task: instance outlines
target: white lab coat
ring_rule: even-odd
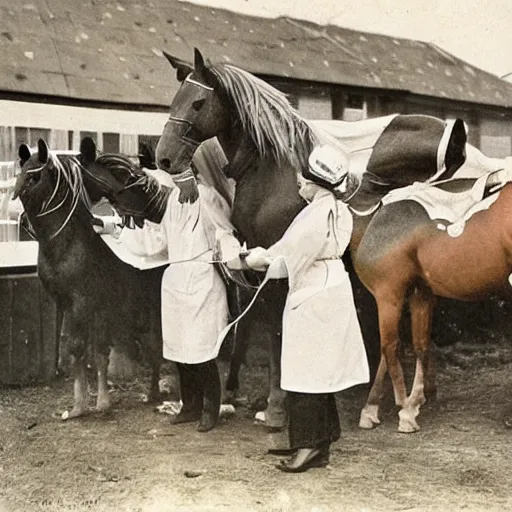
[[[283,316],[283,334],[281,362],[281,386],[283,390],[307,393],[328,393],[335,392],[369,381],[369,369],[362,336],[357,316],[349,276],[340,257],[350,241],[352,229],[352,217],[346,205],[338,200],[328,191],[319,191],[309,205],[299,213],[280,240],[268,249],[269,260],[283,259],[288,273],[289,289]]]
[[[212,187],[198,183],[199,199],[194,203],[179,204],[179,188],[174,188],[169,196],[167,208],[163,218],[159,225],[145,221],[145,227],[136,234],[132,231],[129,235],[132,239],[132,251],[149,256],[167,251],[169,266],[164,273],[162,283],[162,317],[163,355],[166,359],[182,363],[197,364],[213,359],[218,355],[219,350],[218,335],[228,322],[228,308],[226,291],[224,283],[218,272],[211,263],[216,234],[220,230],[232,233],[234,229],[229,220],[230,209],[223,197]]]

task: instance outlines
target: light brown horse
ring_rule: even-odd
[[[377,300],[382,355],[377,374],[366,404],[361,413],[360,428],[371,428],[379,423],[379,404],[383,391],[383,381],[388,370],[392,380],[396,404],[400,406],[398,431],[407,433],[420,430],[416,419],[427,395],[435,390],[435,375],[431,354],[431,330],[433,310],[436,296],[467,301],[477,301],[501,294],[510,296],[511,286],[509,278],[512,272],[512,183],[504,186],[495,202],[487,209],[474,214],[459,237],[452,237],[445,231],[439,230],[420,204],[409,199],[384,205],[375,215],[366,230],[358,249],[355,265],[359,277]],[[412,338],[416,359],[416,371],[410,395],[407,396],[403,370],[398,356],[399,344],[399,324],[405,302],[409,302],[412,327]],[[508,180],[512,177],[511,167]]]

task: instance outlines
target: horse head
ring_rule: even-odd
[[[48,146],[44,140],[39,139],[38,143],[37,152],[33,152],[26,144],[21,144],[18,152],[21,171],[17,178],[13,193],[13,199],[20,198],[23,204],[25,211],[30,215],[31,212],[37,213],[38,210],[52,191],[55,185],[52,175],[52,163]]]
[[[87,138],[82,141],[81,150],[81,159],[83,167],[84,182],[86,182],[88,190],[92,187],[96,189],[105,197],[121,216],[125,216],[125,223],[130,217],[138,227],[142,227],[144,220],[147,216],[147,206],[153,192],[157,193],[159,189],[158,183],[150,177],[126,155],[106,153],[98,155],[93,139]],[[150,153],[145,153],[145,157],[150,157]]]
[[[19,148],[19,153],[21,172],[17,179],[13,193],[13,198],[19,197],[32,227],[36,227],[35,222],[41,227],[45,224],[47,232],[43,236],[48,236],[50,240],[57,236],[69,222],[75,211],[80,204],[84,205],[86,216],[90,217],[91,202],[82,180],[82,167],[77,157],[74,153],[65,152],[61,153],[51,152],[44,140],[38,139],[37,153],[33,153],[24,143]],[[60,225],[55,229],[55,224]]]
[[[98,155],[96,144],[92,138],[87,137],[82,140],[80,148],[80,161],[82,165],[82,172],[85,185],[92,201],[96,202],[103,197],[107,199],[110,203],[115,204],[115,197],[125,186],[137,180],[140,176],[141,172],[128,157],[122,155],[106,153]]]
[[[156,161],[159,168],[173,174],[180,173],[187,169],[198,146],[204,141],[229,130],[229,111],[224,100],[219,92],[217,78],[211,67],[204,59],[199,50],[195,49],[194,53],[195,57],[193,66],[180,59],[163,52],[173,68],[177,70],[176,75],[181,85],[170,106],[170,115],[156,149]]]

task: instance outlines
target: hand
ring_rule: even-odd
[[[225,262],[226,266],[231,270],[246,270],[248,269],[247,265],[244,260],[243,260],[239,257],[237,257],[232,259]]]
[[[195,203],[199,196],[199,190],[198,192],[197,182],[193,173],[191,169],[188,170],[173,178],[173,180],[176,185],[180,190],[178,201],[182,204],[191,202],[191,204]]]
[[[177,185],[180,190],[178,201],[182,204],[190,202],[192,204],[196,202],[199,197],[199,193],[195,179],[193,179],[177,184]]]
[[[249,267],[255,270],[264,271],[269,266],[270,262],[267,250],[261,247],[256,247],[245,253],[241,253],[241,259],[245,259],[245,261]]]

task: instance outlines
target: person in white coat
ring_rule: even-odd
[[[218,421],[221,396],[220,376],[215,359],[219,351],[218,335],[228,322],[228,305],[226,287],[219,273],[212,264],[213,250],[218,232],[232,234],[234,229],[229,220],[230,209],[226,200],[212,187],[205,184],[188,171],[174,178],[175,187],[171,181],[164,197],[153,196],[148,202],[148,190],[155,189],[161,194],[162,190],[155,182],[155,178],[149,175],[117,194],[116,203],[117,209],[126,214],[136,212],[146,218],[144,228],[138,231],[124,230],[122,237],[125,244],[141,255],[150,256],[166,250],[169,263],[162,280],[162,317],[163,355],[165,359],[176,362],[179,372],[182,409],[174,418],[173,423],[193,422],[199,420],[197,430],[204,433],[215,427]],[[188,190],[192,183],[196,196],[191,200],[182,190]]]
[[[340,189],[345,195],[350,182],[342,155],[330,146],[319,146],[312,151],[309,160],[309,168],[304,177],[299,177],[300,194],[309,204],[299,213],[280,240],[267,249],[256,247],[240,257],[247,267],[258,270],[274,267],[273,273],[279,278],[277,267],[285,268],[289,282],[289,291],[284,309],[281,363],[281,387],[288,392],[290,450],[268,450],[272,453],[293,455],[288,461],[282,461],[278,468],[287,472],[301,472],[313,467],[323,467],[329,462],[329,446],[340,437],[340,426],[334,393],[369,380],[368,363],[354,303],[350,280],[341,258],[350,240],[352,229],[352,217],[346,204],[338,198]],[[235,259],[227,264],[233,268],[240,268],[240,262]]]

